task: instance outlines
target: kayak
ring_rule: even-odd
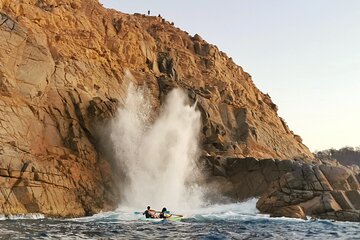
[[[164,218],[146,218],[144,217],[139,220],[150,221],[176,221],[176,222],[180,221],[185,217],[182,215],[171,215],[170,217]]]

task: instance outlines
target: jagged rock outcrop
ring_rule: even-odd
[[[294,170],[288,172],[273,182],[257,203],[257,207],[261,212],[268,213],[274,216],[281,216],[306,218],[306,216],[346,221],[360,221],[360,173],[356,173],[348,168],[340,165],[310,164],[296,164]]]
[[[258,90],[247,73],[223,53],[197,35],[192,37],[161,18],[137,14],[129,15],[105,9],[95,0],[18,0],[0,0],[0,212],[7,214],[16,213],[39,212],[53,216],[80,216],[115,207],[119,196],[110,159],[99,148],[99,128],[113,116],[118,106],[122,104],[129,82],[147,86],[151,93],[154,106],[159,107],[164,96],[171,88],[178,87],[185,89],[193,100],[197,99],[203,122],[203,159],[210,167],[215,167],[213,159],[228,158],[230,169],[226,169],[239,199],[259,194],[266,189],[260,182],[258,187],[250,186],[247,193],[240,192],[242,176],[231,169],[235,168],[241,173],[242,167],[237,167],[237,158],[253,157],[261,158],[294,159],[308,162],[315,161],[309,150],[277,114],[277,107],[268,95]],[[224,171],[219,167],[220,174]]]
[[[234,157],[222,158],[217,158],[208,159],[207,168],[203,171],[211,173],[206,180],[210,188],[218,190],[219,195],[209,197],[226,197],[240,201],[255,197],[260,197],[256,207],[263,213],[267,213],[274,217],[282,217],[282,216],[305,219],[307,216],[345,221],[360,221],[360,187],[359,183],[360,179],[360,172],[331,161],[311,164],[300,161],[288,160],[263,159],[259,160],[251,157],[245,158],[232,158]]]

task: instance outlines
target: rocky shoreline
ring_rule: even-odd
[[[306,219],[308,217],[330,219],[342,221],[360,221],[359,209],[360,198],[359,189],[360,173],[334,162],[307,163],[291,160],[282,160],[264,159],[258,160],[254,158],[227,158],[222,161],[212,161],[212,176],[216,176],[216,178],[209,179],[215,186],[219,184],[217,189],[221,189],[223,195],[227,196],[234,200],[241,201],[253,197],[259,197],[257,204],[257,208],[263,213],[269,214],[274,217],[281,217],[281,216]]]

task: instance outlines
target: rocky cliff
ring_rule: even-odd
[[[241,160],[248,157],[279,159],[275,162],[257,162],[254,167],[268,164],[280,166],[283,159],[292,159],[303,162],[316,161],[299,136],[294,134],[277,114],[277,107],[268,95],[258,90],[247,73],[216,47],[203,40],[199,35],[191,36],[160,17],[147,16],[138,14],[130,15],[103,8],[96,0],[0,0],[0,198],[0,212],[7,214],[16,213],[41,212],[53,216],[81,216],[115,207],[118,201],[118,190],[110,156],[102,154],[98,132],[123,102],[129,82],[147,86],[152,96],[153,106],[159,107],[165,94],[174,87],[180,87],[186,90],[190,98],[197,101],[202,115],[202,159],[210,173],[211,183],[215,185],[223,182],[230,186],[224,193],[238,200],[263,194],[273,179],[266,175],[266,184],[259,183],[259,188],[243,181]],[[249,190],[243,193],[245,184]]]
[[[347,221],[360,221],[360,172],[355,172],[344,166],[332,164],[317,164],[313,165],[296,163],[296,164],[289,164],[293,169],[284,174],[279,176],[275,181],[273,181],[257,203],[258,209],[263,212],[269,213],[273,216],[277,216],[298,217],[306,219],[306,216]]]

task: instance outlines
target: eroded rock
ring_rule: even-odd
[[[293,216],[283,209],[298,207],[302,208],[306,216],[318,218],[328,218],[338,220],[355,221],[359,221],[360,199],[360,189],[357,180],[357,174],[346,167],[341,166],[315,165],[303,164],[294,170],[283,175],[272,183],[269,188],[261,197],[257,203],[257,208],[262,212],[276,215],[277,216],[282,216],[298,217],[295,210]]]

